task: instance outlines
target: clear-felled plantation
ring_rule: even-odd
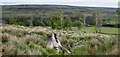
[[[17,5],[13,6],[12,5],[8,6],[3,6],[3,14],[4,12],[1,23],[4,24],[0,26],[0,31],[1,31],[0,35],[2,39],[1,43],[0,43],[2,47],[1,52],[4,55],[118,55],[118,29],[120,24],[117,19],[120,13],[120,11],[116,8],[112,8],[86,7],[79,7],[69,6],[47,5]],[[54,33],[59,33],[59,36],[61,33],[61,45],[65,48],[70,51],[70,53],[65,50],[61,50],[59,51],[61,52],[57,53],[56,47],[52,49],[47,48],[46,46],[48,42],[48,35],[48,34],[52,33],[54,34],[49,35],[52,38],[53,35],[55,39],[60,38],[56,36],[54,36],[56,34]],[[52,43],[56,43],[58,41],[56,39],[56,42],[55,41]]]

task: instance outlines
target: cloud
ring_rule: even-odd
[[[80,2],[85,0],[1,0],[1,2]]]
[[[17,4],[53,4],[66,5],[80,6],[87,6],[100,7],[118,7],[118,4],[119,0],[0,0],[1,3],[2,1],[2,5],[7,5],[5,4],[10,5],[11,5],[14,4],[12,5]]]
[[[118,2],[120,0],[0,0],[2,2]]]

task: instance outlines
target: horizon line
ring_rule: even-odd
[[[67,6],[71,6],[84,7],[96,7],[109,8],[119,8],[117,7],[105,6],[96,6],[92,5],[94,6],[81,5],[71,5],[59,4],[2,4],[2,6],[12,5],[10,6],[15,5],[54,5]],[[0,5],[1,5],[1,4],[0,3]]]

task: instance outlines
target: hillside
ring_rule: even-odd
[[[80,13],[84,12],[89,14],[97,10],[101,11],[103,13],[107,13],[105,14],[110,13],[112,13],[110,14],[115,13],[116,8],[111,8],[97,7],[83,7],[73,6],[59,5],[7,5],[3,6],[3,12],[4,16],[8,16],[9,13],[9,16],[21,16],[31,14],[31,15],[35,15],[37,11],[38,12],[39,12],[40,15],[46,16],[50,16],[52,14],[53,16],[53,12],[54,13],[60,9],[62,9],[65,15],[67,15],[72,16],[70,15],[75,16],[79,16],[79,12]]]
[[[92,13],[96,11],[100,11],[102,13],[102,17],[103,21],[108,22],[106,23],[116,24],[118,21],[117,15],[115,11],[117,8],[113,8],[97,7],[84,7],[80,6],[82,7],[77,6],[73,6],[61,5],[6,5],[2,6],[2,11],[3,17],[2,15],[3,19],[2,17],[3,21],[5,19],[10,19],[11,17],[16,18],[23,17],[25,19],[29,19],[30,17],[34,17],[34,19],[38,20],[45,19],[49,20],[52,16],[56,15],[57,11],[58,12],[61,8],[64,14],[64,17],[68,16],[70,17],[72,21],[78,20],[81,15],[81,13],[85,13],[86,15],[86,17],[87,21],[89,21],[92,20],[91,15],[92,17]],[[88,23],[89,23],[89,22],[86,22]]]

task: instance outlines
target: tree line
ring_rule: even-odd
[[[22,18],[24,17],[13,18],[7,19],[3,21],[7,24],[21,25],[26,26],[51,26],[53,30],[54,29],[71,29],[71,27],[77,27],[79,29],[83,28],[85,33],[86,31],[86,27],[85,29],[86,25],[86,20],[87,14],[83,13],[81,13],[79,19],[74,21],[75,22],[72,22],[70,17],[69,16],[65,16],[62,10],[59,10],[56,14],[51,17],[50,20],[42,19],[38,19],[35,17],[29,17],[28,19]],[[102,22],[103,24],[102,20],[102,16],[100,11],[97,11],[93,13],[92,14],[91,26],[92,25],[96,26],[95,27],[96,32],[101,32]],[[119,13],[119,10],[116,10],[117,13]]]

